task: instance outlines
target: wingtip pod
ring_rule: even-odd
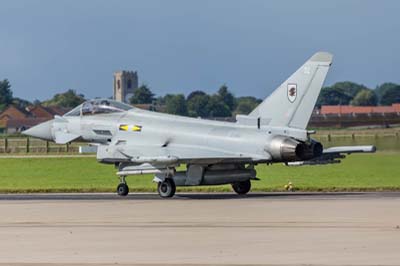
[[[372,145],[359,145],[355,146],[345,146],[331,147],[326,149],[325,148],[323,152],[324,154],[337,153],[345,153],[349,154],[354,153],[375,153],[377,149],[376,150],[376,146]]]
[[[377,150],[376,146],[373,145],[371,151],[373,153],[375,153]]]
[[[331,53],[327,52],[317,52],[308,60],[312,62],[317,62],[322,64],[331,65],[333,57],[333,55]]]

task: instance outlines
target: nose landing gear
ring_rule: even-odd
[[[127,184],[125,178],[127,177],[125,176],[120,176],[120,183],[117,187],[117,192],[119,196],[127,196],[129,192],[129,188]]]

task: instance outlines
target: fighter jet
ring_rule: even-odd
[[[284,163],[288,165],[311,165],[337,163],[347,154],[361,152],[375,152],[375,146],[349,146],[324,149],[321,143],[311,138],[314,132],[306,129],[308,123],[322,86],[332,62],[332,55],[325,52],[317,52],[248,115],[236,115],[236,123],[185,117],[139,109],[123,103],[107,99],[99,99],[87,101],[61,117],[57,116],[52,120],[26,130],[23,134],[64,144],[74,141],[84,141],[97,145],[97,160],[101,163],[114,164],[118,169],[117,175],[121,178],[116,192],[124,197],[130,192],[125,177],[131,175],[154,174],[154,180],[158,185],[158,192],[161,197],[168,198],[175,194],[176,186],[194,186],[230,184],[236,193],[242,195],[250,191],[252,181],[258,180],[255,165],[260,164]]]

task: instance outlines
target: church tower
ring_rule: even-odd
[[[114,94],[113,99],[119,101],[127,103],[129,103],[129,99],[133,96],[134,90],[138,88],[138,76],[136,70],[135,72],[131,71],[118,71],[114,73]]]

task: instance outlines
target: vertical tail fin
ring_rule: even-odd
[[[271,126],[284,126],[304,129],[306,128],[316,102],[322,86],[332,61],[332,54],[324,52],[319,52],[315,54],[302,66],[283,83],[255,109],[248,116],[261,118],[263,122]]]

